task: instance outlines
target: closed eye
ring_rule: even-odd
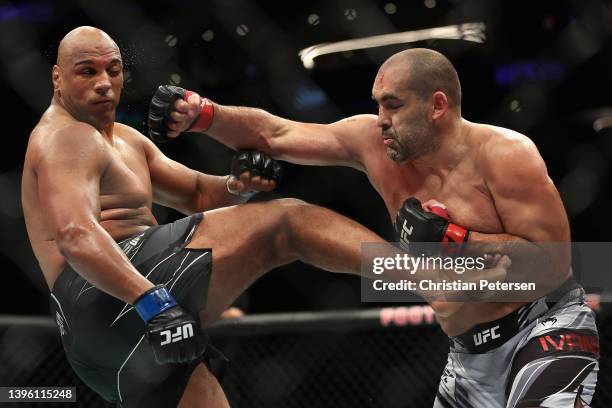
[[[388,110],[395,110],[400,108],[404,105],[400,104],[383,104],[384,108]]]

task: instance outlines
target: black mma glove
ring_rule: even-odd
[[[163,85],[158,87],[150,103],[148,119],[149,135],[152,140],[157,143],[163,143],[171,140],[167,135],[168,128],[167,126],[168,122],[174,122],[170,115],[174,108],[175,102],[179,99],[187,100],[194,92],[179,87],[168,85]],[[199,115],[185,131],[198,132],[202,132],[208,130],[212,122],[214,114],[213,104],[208,98],[202,98]]]
[[[410,197],[403,204],[396,217],[395,226],[397,237],[401,245],[405,250],[410,251],[410,243],[425,242],[437,242],[444,243],[445,252],[450,255],[458,255],[461,251],[461,245],[468,240],[469,235],[469,231],[462,227],[449,222],[448,215],[444,209],[437,209],[438,214],[424,210],[418,198]]]
[[[163,285],[157,285],[147,291],[136,300],[134,307],[146,324],[146,338],[153,350],[157,364],[176,363],[184,363],[192,361],[202,355],[206,349],[209,338],[192,316],[187,313],[177,304],[175,299]]]
[[[281,163],[264,153],[254,150],[239,150],[234,155],[232,159],[231,170],[231,176],[239,178],[241,174],[248,171],[251,177],[259,176],[265,179],[274,180],[277,188],[281,181],[283,174],[283,168]],[[254,192],[241,195],[249,196],[255,194]],[[230,190],[228,186],[228,191],[233,194],[238,194]]]

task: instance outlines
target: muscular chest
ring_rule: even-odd
[[[436,175],[423,176],[413,171],[407,166],[400,166],[393,163],[385,163],[385,165],[370,173],[370,179],[384,200],[392,220],[405,199],[412,196],[416,197],[423,203],[429,200],[436,200],[446,205],[452,221],[471,230],[488,233],[503,233],[503,226],[495,208],[494,202],[482,176],[473,168],[469,164],[458,168],[449,173],[444,179]]]
[[[148,168],[144,152],[120,140],[116,143],[111,153],[111,162],[101,181],[101,202],[102,210],[116,208],[131,208],[150,207],[152,202],[152,190]]]

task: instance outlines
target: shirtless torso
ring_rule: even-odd
[[[22,199],[27,228],[31,243],[48,285],[52,287],[55,280],[65,266],[65,259],[61,254],[46,221],[45,203],[41,203],[39,193],[38,173],[48,171],[46,165],[41,165],[41,157],[56,153],[49,150],[61,150],[64,143],[52,139],[63,136],[58,130],[68,127],[79,128],[82,138],[96,145],[96,159],[105,170],[99,186],[100,202],[100,225],[116,240],[133,235],[157,223],[151,211],[152,201],[152,188],[147,160],[142,140],[143,136],[133,129],[125,125],[115,124],[112,143],[108,142],[104,137],[91,126],[78,122],[60,107],[52,105],[42,117],[39,123],[31,134],[24,165]],[[65,143],[74,142],[67,139]]]
[[[489,126],[464,121],[465,126],[470,129],[470,137],[475,144],[483,145],[483,149],[471,149],[466,157],[443,176],[435,174],[422,175],[411,164],[401,165],[387,159],[384,144],[379,142],[380,135],[362,136],[370,141],[364,163],[364,169],[370,181],[385,202],[392,222],[406,198],[412,196],[416,197],[423,203],[433,199],[443,203],[447,206],[450,217],[453,222],[470,230],[488,234],[501,234],[506,232],[503,222],[499,215],[492,194],[487,185],[486,174],[482,173],[486,166],[486,144],[502,144],[506,142],[519,141],[523,137],[513,132]],[[437,317],[443,330],[450,335],[456,335],[479,323],[495,320],[520,307],[525,302],[507,303],[494,302],[485,304],[479,303],[464,303],[458,311],[447,318],[438,312]],[[549,241],[562,241],[567,239],[561,228],[556,237],[540,237]],[[560,223],[567,222],[562,217]]]

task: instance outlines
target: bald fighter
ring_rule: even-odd
[[[151,138],[166,141],[185,131],[200,131],[233,148],[256,148],[276,158],[307,165],[344,165],[364,172],[383,199],[401,240],[450,243],[459,251],[465,243],[477,244],[502,253],[514,243],[568,243],[570,239],[569,223],[558,192],[548,175],[546,166],[533,142],[525,136],[508,129],[467,121],[461,115],[461,86],[456,70],[446,57],[430,49],[410,49],[391,56],[379,69],[372,88],[372,97],[378,106],[378,115],[358,115],[330,124],[300,123],[280,118],[258,109],[220,105],[193,93],[170,87],[160,87],[154,99],[168,103],[152,104],[150,115]],[[450,336],[451,346],[434,407],[584,407],[590,403],[595,388],[598,370],[598,339],[593,312],[586,306],[584,291],[571,276],[569,255],[563,253],[550,259],[556,268],[547,275],[534,277],[543,281],[564,283],[548,296],[529,302],[464,303],[432,302],[441,327]],[[537,245],[531,245],[545,259],[551,255]],[[243,180],[234,180],[231,187],[242,188]],[[434,207],[445,208],[439,215],[431,214]]]
[[[283,200],[226,207],[244,202],[250,190],[271,190],[279,176],[278,163],[254,151],[239,152],[234,167],[254,174],[244,186],[227,188],[226,178],[202,174],[167,158],[145,135],[114,120],[123,85],[122,58],[116,43],[105,33],[93,27],[80,27],[67,34],[59,45],[57,61],[52,70],[54,94],[50,105],[30,135],[22,177],[22,203],[30,241],[51,292],[50,303],[69,362],[81,379],[101,396],[123,407],[228,407],[228,403],[217,381],[200,361],[207,348],[207,338],[199,323],[211,323],[244,289],[269,269],[298,259],[330,271],[360,273],[361,242],[384,242],[376,234],[333,212],[295,200]],[[159,225],[151,211],[153,201],[191,216],[167,225]]]

